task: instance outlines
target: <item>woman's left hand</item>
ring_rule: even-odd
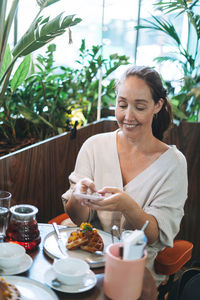
[[[87,206],[93,209],[98,210],[114,211],[118,211],[122,212],[128,208],[129,204],[133,203],[133,199],[127,194],[119,189],[111,187],[104,187],[103,189],[98,191],[98,193],[102,194],[103,197],[107,193],[112,195],[107,196],[102,200],[90,200],[87,202]]]

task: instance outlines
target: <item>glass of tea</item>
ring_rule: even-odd
[[[8,242],[14,242],[21,245],[27,250],[33,250],[38,246],[41,241],[40,233],[38,227],[37,221],[36,219],[36,215],[38,211],[38,208],[32,205],[24,204],[19,204],[21,205],[16,205],[11,207],[10,210],[11,215],[10,217],[10,221],[7,228],[6,233],[5,241]]]
[[[11,202],[11,200],[12,196],[10,192],[4,191],[0,191],[0,242],[3,242],[6,232],[7,226],[8,226],[9,214],[9,210]]]

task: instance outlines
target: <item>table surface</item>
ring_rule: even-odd
[[[43,249],[44,238],[47,234],[53,230],[52,224],[39,224],[38,223],[41,237],[41,242],[38,248],[34,252],[28,253],[33,259],[33,263],[30,269],[19,275],[33,279],[45,284],[44,273],[52,266],[53,260],[47,256]],[[103,290],[104,268],[97,268],[92,270],[96,273],[97,283],[95,287],[88,291],[81,293],[69,294],[71,293],[65,293],[54,290],[60,300],[73,300],[77,299],[88,300],[108,300],[109,298],[105,295]]]

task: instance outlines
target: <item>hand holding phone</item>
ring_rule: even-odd
[[[82,193],[74,192],[74,196],[79,199],[84,199],[94,201],[102,200],[106,197],[104,197],[100,194],[99,193],[87,194]]]

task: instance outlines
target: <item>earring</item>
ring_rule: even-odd
[[[154,119],[157,119],[157,114],[158,113],[154,114],[154,117],[153,115]]]

